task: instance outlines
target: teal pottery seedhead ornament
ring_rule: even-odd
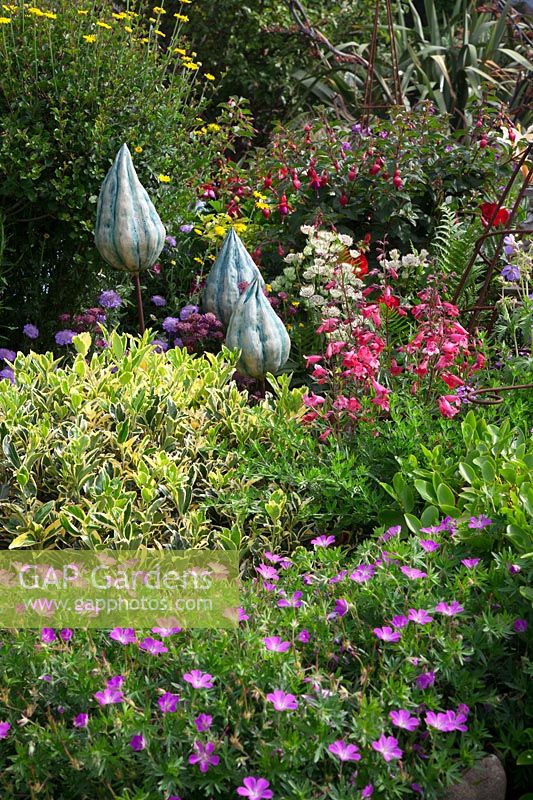
[[[204,311],[213,313],[227,328],[231,316],[240,298],[240,286],[244,283],[251,284],[256,278],[261,287],[265,285],[259,270],[234,229],[232,227],[225,238],[220,251],[207,277],[202,298],[202,303]]]
[[[257,379],[263,379],[267,373],[276,374],[282,369],[289,357],[291,343],[289,335],[282,321],[274,311],[263,291],[263,285],[256,277],[240,296],[229,322],[226,335],[226,346],[231,349],[237,349],[242,352],[237,366],[238,370],[248,376]]]

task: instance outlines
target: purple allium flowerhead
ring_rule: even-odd
[[[134,629],[130,628],[121,628],[117,627],[110,632],[109,637],[113,640],[121,644],[125,645],[135,643],[137,642],[137,638]]]
[[[406,616],[402,615],[397,615],[392,618],[391,623],[394,628],[402,628],[408,625],[409,620]]]
[[[279,636],[272,636],[270,637],[263,638],[264,645],[267,650],[275,652],[286,652],[290,647],[290,641],[282,641]]]
[[[15,381],[14,376],[14,372],[12,369],[8,368],[3,368],[5,369],[0,370],[0,379],[5,379],[9,380],[13,385]]]
[[[271,581],[279,581],[279,576],[278,572],[275,567],[262,563],[256,568],[256,572],[264,579]]]
[[[406,730],[411,731],[415,730],[420,724],[418,718],[411,716],[408,710],[400,709],[398,710],[394,710],[389,713],[389,717],[391,720],[393,725]]]
[[[350,579],[358,583],[363,583],[371,579],[374,575],[376,573],[376,569],[373,565],[361,564],[349,575]]]
[[[68,329],[58,331],[55,335],[55,340],[56,344],[63,346],[70,345],[73,339],[76,335],[75,331]]]
[[[372,784],[367,784],[361,791],[360,798],[363,800],[372,796],[374,791],[374,788]]]
[[[105,690],[98,692],[93,695],[101,707],[102,706],[120,703],[124,701],[124,697],[123,693],[120,689],[106,688]]]
[[[188,760],[190,765],[198,764],[200,772],[205,773],[208,771],[209,767],[218,765],[220,760],[218,755],[214,754],[215,747],[215,743],[211,742],[203,743],[200,741],[195,741],[193,745],[194,753],[190,755]]]
[[[139,648],[147,652],[152,655],[157,655],[168,652],[168,648],[160,641],[155,639],[152,637],[144,637],[139,644]]]
[[[16,352],[6,348],[0,348],[0,360],[11,363],[15,361],[16,357]]]
[[[163,714],[170,713],[174,713],[176,710],[180,699],[178,695],[170,692],[165,692],[162,696],[158,698],[158,703],[159,707]]]
[[[170,235],[165,236],[165,242],[171,247],[175,248],[176,246],[176,238]]]
[[[0,722],[0,740],[6,738],[11,728],[11,724],[8,722]]]
[[[293,694],[287,693],[279,689],[278,689],[266,695],[266,700],[273,704],[275,711],[297,710],[298,706],[298,702]]]
[[[310,635],[308,630],[304,629],[298,634],[297,638],[299,642],[304,643],[308,643],[310,639]]]
[[[524,619],[519,619],[521,618],[514,620],[513,626],[513,630],[518,633],[521,633],[526,631],[528,627],[528,622]]]
[[[129,743],[129,745],[134,752],[140,752],[146,748],[147,742],[143,734],[137,734],[132,737]]]
[[[417,676],[416,680],[416,684],[418,688],[423,690],[430,687],[434,685],[436,676],[434,671],[427,671],[429,672],[424,672]]]
[[[468,559],[462,559],[461,562],[467,569],[472,569],[476,567],[480,562],[480,558],[472,558]]]
[[[119,294],[112,290],[106,290],[101,293],[99,297],[99,305],[105,308],[111,309],[118,308],[122,305],[122,300]]]
[[[31,324],[25,324],[23,327],[23,333],[28,339],[34,340],[38,338],[40,334],[39,329],[35,325]]]
[[[327,547],[335,543],[335,536],[331,535],[321,535],[311,540],[311,544],[313,545],[315,549],[319,547]]]
[[[107,680],[106,684],[107,688],[116,689],[121,689],[124,683],[125,679],[124,675],[117,675]]]
[[[449,603],[443,602],[438,603],[435,608],[436,612],[450,617],[463,612],[465,608],[459,604],[459,602],[455,600]]]
[[[170,335],[174,335],[177,333],[178,327],[180,320],[174,317],[167,317],[162,321],[162,326],[166,333]]]
[[[381,640],[385,642],[397,642],[401,639],[401,635],[400,631],[393,631],[392,627],[386,626],[381,627],[383,628],[374,628],[373,631],[376,637]]]
[[[67,628],[66,628],[61,630],[59,634],[60,638],[64,641],[68,641],[72,640],[74,633],[73,629]]]
[[[408,612],[408,619],[414,623],[423,625],[428,624],[434,619],[423,609],[414,609],[410,608]]]
[[[359,748],[355,745],[347,743],[343,740],[338,740],[328,746],[328,750],[342,762],[351,761],[357,761],[361,760],[361,756],[359,752]]]
[[[470,517],[468,524],[469,529],[483,529],[491,525],[493,521],[485,515],[480,515],[476,517]]]
[[[49,644],[57,640],[57,636],[53,628],[42,628],[41,631],[41,641],[44,643]]]
[[[151,632],[155,633],[163,638],[167,638],[178,633],[182,632],[182,628],[178,626],[173,627],[155,627],[151,629]]]
[[[209,689],[213,687],[213,676],[196,669],[195,669],[182,675],[183,680],[191,684],[195,689]]]
[[[179,317],[181,321],[185,321],[191,317],[191,315],[199,313],[199,306],[192,304],[188,304],[183,307],[180,311]]]
[[[243,779],[243,785],[237,788],[237,794],[242,797],[246,797],[250,800],[271,800],[273,797],[273,792],[269,788],[270,785],[269,781],[263,778],[250,776]]]
[[[420,546],[427,552],[434,552],[439,549],[440,545],[439,543],[433,540],[419,540]]]
[[[184,224],[180,226],[179,230],[184,233],[189,233],[193,230],[194,226],[193,224]]]
[[[213,716],[203,713],[201,713],[196,719],[195,717],[194,723],[198,732],[203,732],[207,731],[212,726]]]
[[[77,728],[84,728],[88,726],[89,715],[86,713],[80,713],[74,718],[73,722],[73,726]]]
[[[403,755],[403,751],[398,746],[398,740],[394,737],[390,736],[388,737],[383,733],[378,740],[371,743],[373,749],[381,754],[386,762],[389,762],[394,759],[401,759]]]
[[[303,596],[303,592],[299,591],[293,593],[292,598],[283,598],[278,601],[277,605],[280,607],[287,607],[298,608],[302,606],[301,596]]]
[[[402,573],[412,580],[421,579],[427,577],[427,573],[420,570],[416,568],[404,565],[400,568]]]
[[[151,302],[157,307],[163,307],[167,305],[167,301],[166,300],[163,296],[159,295],[153,295],[151,298]]]
[[[516,282],[520,280],[520,275],[521,275],[519,267],[511,264],[506,264],[503,268],[500,273],[505,280],[509,282]]]

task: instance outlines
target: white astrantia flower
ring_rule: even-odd
[[[326,299],[320,295],[315,294],[309,298],[309,304],[316,307],[320,307],[326,304]]]
[[[315,294],[315,290],[313,286],[307,285],[309,286],[302,286],[301,290],[300,291],[300,296],[306,298],[310,298]]]

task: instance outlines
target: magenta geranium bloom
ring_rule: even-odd
[[[460,605],[458,601],[453,601],[449,603],[443,602],[438,603],[435,607],[435,611],[442,614],[446,616],[453,616],[464,611],[464,607]]]
[[[445,712],[436,712],[428,711],[425,717],[425,721],[428,726],[443,732],[450,732],[459,731],[463,732],[467,731],[466,721],[468,715],[450,710]]]
[[[162,638],[166,638],[179,633],[183,630],[181,627],[176,626],[174,627],[155,627],[151,629],[152,632],[158,635]]]
[[[523,619],[516,619],[513,624],[513,630],[517,633],[521,633],[526,631],[528,627],[528,624],[527,620]]]
[[[53,628],[43,628],[41,631],[41,641],[48,644],[53,642],[53,641],[57,640],[57,636]]]
[[[289,641],[282,641],[279,636],[273,636],[271,637],[267,637],[263,639],[264,644],[266,649],[270,651],[277,652],[285,652],[289,649],[291,645]]]
[[[376,573],[376,569],[373,565],[361,564],[349,575],[350,579],[358,583],[363,583],[371,579],[374,575]]]
[[[201,713],[194,721],[194,723],[198,732],[205,732],[212,726],[213,716],[203,713]]]
[[[205,773],[208,771],[209,767],[218,765],[220,759],[218,755],[214,754],[215,747],[215,743],[211,742],[203,743],[200,741],[195,741],[193,745],[194,753],[190,755],[188,760],[190,765],[198,764],[200,772]]]
[[[405,575],[412,580],[421,579],[427,577],[427,573],[420,570],[416,568],[408,566],[401,566],[401,572]]]
[[[244,608],[240,607],[237,609],[238,613],[238,620],[239,622],[243,622],[249,620],[249,615],[247,615]]]
[[[402,628],[407,626],[410,620],[404,615],[397,615],[392,618],[391,623],[394,628]]]
[[[112,630],[109,635],[111,639],[120,643],[124,645],[129,644],[136,643],[137,639],[134,629],[130,628],[121,628],[117,627]]]
[[[357,761],[361,760],[361,756],[358,747],[352,744],[347,743],[342,740],[338,740],[328,746],[328,750],[342,762],[351,761]]]
[[[262,563],[256,569],[256,571],[263,579],[277,581],[279,580],[279,576],[278,572],[275,567]]]
[[[84,728],[88,726],[89,715],[86,713],[80,713],[74,718],[73,722],[73,726],[77,728]]]
[[[416,684],[419,689],[425,689],[430,687],[434,684],[435,680],[435,672],[431,671],[428,671],[417,676],[416,680]]]
[[[117,675],[107,680],[106,684],[107,688],[116,689],[121,689],[125,679],[123,675]]]
[[[476,517],[471,517],[468,523],[468,527],[472,529],[483,529],[488,526],[492,525],[493,521],[485,515],[480,515]]]
[[[0,739],[4,739],[7,737],[9,732],[11,728],[11,724],[8,722],[0,722]]]
[[[402,759],[403,751],[398,746],[398,741],[395,737],[389,736],[388,737],[382,734],[379,739],[371,743],[373,749],[381,754],[386,762],[389,762],[394,759]]]
[[[139,644],[140,649],[144,650],[152,655],[167,653],[168,649],[162,642],[151,637],[145,637]]]
[[[163,714],[169,713],[173,713],[176,711],[178,704],[180,700],[179,695],[169,692],[165,692],[162,696],[158,698],[158,703],[159,707]]]
[[[332,535],[321,535],[311,540],[311,543],[315,548],[320,547],[327,547],[335,543],[335,537]]]
[[[473,569],[475,567],[480,563],[480,559],[478,558],[472,558],[468,559],[462,559],[461,562],[465,567],[469,569]]]
[[[423,625],[432,622],[433,618],[423,609],[409,609],[408,614],[408,619],[414,623]]]
[[[102,706],[113,704],[117,704],[124,701],[124,697],[123,693],[120,689],[112,688],[106,688],[104,691],[97,692],[93,695],[101,707]]]
[[[213,676],[196,669],[182,675],[183,679],[195,688],[199,689],[201,688],[208,689],[213,687]]]
[[[129,743],[129,745],[134,752],[140,752],[146,748],[147,742],[143,734],[137,734],[132,737]]]
[[[420,724],[418,718],[410,715],[409,711],[402,709],[394,710],[389,713],[389,717],[395,726],[409,731],[415,730]]]
[[[372,784],[367,784],[361,791],[360,797],[363,800],[372,796],[374,791],[374,788]]]
[[[283,598],[278,601],[278,607],[289,607],[298,608],[302,606],[302,602],[301,597],[303,596],[303,592],[299,591],[293,593],[292,598]]]
[[[440,544],[433,540],[420,540],[419,543],[422,548],[427,552],[434,552],[440,548]]]
[[[268,702],[272,703],[276,711],[294,710],[298,708],[298,703],[294,695],[278,689],[273,692],[266,695],[266,698]]]
[[[302,643],[308,643],[310,640],[310,635],[308,630],[304,629],[297,635],[297,640]]]
[[[383,626],[382,628],[374,628],[373,631],[376,637],[381,640],[387,642],[396,642],[401,639],[401,635],[400,631],[394,631],[391,627],[387,626]]]
[[[237,788],[237,794],[242,797],[246,797],[250,800],[271,800],[273,793],[269,788],[270,784],[269,781],[263,778],[250,776],[243,779],[243,785]]]

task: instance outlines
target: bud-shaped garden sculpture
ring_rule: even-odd
[[[226,346],[231,349],[239,349],[241,353],[237,368],[249,377],[262,379],[268,373],[277,374],[285,364],[289,355],[291,342],[287,331],[282,321],[274,311],[263,291],[263,285],[256,277],[241,295],[231,316],[226,335]]]
[[[240,286],[244,283],[251,283],[254,279],[258,280],[260,286],[264,286],[264,281],[256,265],[233,228],[231,228],[225,238],[220,251],[212,267],[206,280],[202,301],[203,309],[214,314],[227,327],[231,316],[239,300],[240,294]]]
[[[103,182],[98,200],[95,233],[95,244],[101,255],[112,267],[132,273],[136,288],[141,334],[144,330],[144,319],[140,286],[139,273],[155,263],[164,245],[165,239],[165,229],[157,212],[146,191],[138,179],[128,147],[123,144]]]

